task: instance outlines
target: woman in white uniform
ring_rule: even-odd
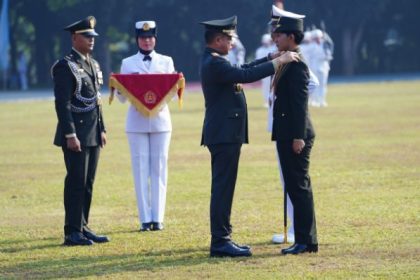
[[[166,200],[167,180],[168,171],[167,166],[172,127],[170,114],[168,106],[165,104],[157,114],[149,118],[138,111],[131,104],[128,110],[126,122],[126,131],[131,153],[132,171],[134,180],[140,224],[140,231],[148,231],[163,230],[163,224]],[[136,54],[127,58],[123,59],[120,74],[131,74],[135,73],[146,74],[150,74],[175,73],[173,61],[171,57],[162,55],[155,52],[157,29],[155,21],[140,21],[135,24],[136,34],[136,39],[139,50]],[[117,97],[122,102],[126,102],[126,97],[118,93]]]

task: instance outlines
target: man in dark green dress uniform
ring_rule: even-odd
[[[239,66],[232,66],[225,56],[231,47],[232,37],[236,35],[237,18],[234,16],[226,19],[201,22],[205,27],[205,38],[207,46],[202,57],[200,69],[201,82],[205,100],[205,117],[203,127],[201,144],[207,146],[210,151],[212,174],[210,212],[211,232],[211,238],[210,257],[224,257],[251,256],[250,246],[236,244],[231,239],[232,227],[230,223],[231,210],[238,168],[241,147],[243,143],[248,143],[248,123],[246,99],[240,83],[250,83],[273,74],[281,64],[294,60],[296,56],[290,52],[280,56],[276,55],[263,58],[250,63]]]
[[[96,235],[88,226],[89,213],[92,197],[93,185],[101,147],[106,145],[106,132],[102,114],[99,89],[104,80],[98,62],[93,59],[90,54],[94,46],[94,38],[99,35],[94,30],[96,22],[94,16],[89,16],[64,28],[71,33],[72,47],[71,52],[52,66],[51,71],[54,82],[55,105],[58,121],[55,137],[54,144],[62,148],[67,173],[65,179],[64,193],[65,223],[64,230],[65,236],[64,245],[90,245],[109,241],[108,237]]]
[[[309,171],[310,154],[315,137],[315,133],[308,112],[308,86],[310,77],[308,68],[303,60],[286,64],[274,77],[274,90],[275,98],[273,110],[273,117],[272,140],[275,140],[285,184],[285,188],[293,204],[294,214],[295,242],[291,247],[281,250],[281,254],[299,254],[307,252],[318,252],[318,246],[314,203]],[[303,19],[282,16],[278,18],[276,23],[272,23],[273,29],[272,33],[273,39],[279,51],[292,51],[300,54],[299,45],[303,38]]]

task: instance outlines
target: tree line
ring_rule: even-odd
[[[227,17],[236,14],[238,18],[238,33],[247,50],[247,58],[252,59],[262,35],[268,31],[267,23],[270,17],[272,0],[196,0],[11,0],[9,16],[10,24],[10,41],[11,73],[15,72],[18,52],[23,52],[28,59],[30,83],[34,86],[43,87],[51,85],[50,66],[58,59],[70,51],[71,44],[69,34],[62,30],[64,26],[90,15],[94,15],[98,21],[96,29],[100,36],[96,41],[94,56],[100,62],[105,73],[119,72],[121,59],[136,52],[137,48],[135,41],[134,23],[139,20],[155,20],[158,25],[157,51],[173,57],[177,71],[183,72],[188,81],[198,80],[199,61],[204,47],[203,27],[198,22],[211,19]],[[417,14],[420,9],[420,1],[414,0],[340,0],[308,0],[304,1],[284,0],[285,9],[306,15],[305,24],[307,28],[323,26],[335,43],[335,52],[331,67],[331,75],[352,75],[374,73],[414,72],[420,70],[420,55],[418,50],[420,46],[419,25],[420,21]]]

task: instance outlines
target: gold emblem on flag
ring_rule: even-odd
[[[155,93],[151,91],[148,91],[144,96],[144,100],[146,104],[155,104],[157,99],[157,97]]]
[[[143,26],[143,30],[146,31],[150,30],[150,25],[147,23],[146,22]]]

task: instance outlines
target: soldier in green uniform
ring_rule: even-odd
[[[228,257],[251,256],[250,246],[236,244],[231,239],[232,227],[230,223],[231,208],[236,181],[241,147],[243,143],[248,143],[248,124],[246,99],[240,83],[250,83],[271,75],[283,64],[298,59],[296,54],[288,52],[281,56],[268,54],[268,56],[247,64],[236,66],[231,65],[225,57],[231,47],[232,39],[236,34],[237,17],[235,16],[226,19],[201,22],[205,27],[205,38],[207,46],[202,57],[200,69],[200,77],[205,100],[205,117],[203,127],[201,144],[207,146],[211,155],[212,180],[211,187],[210,215],[211,229],[211,237],[210,257]]]
[[[104,82],[98,62],[93,59],[90,54],[93,49],[95,38],[98,34],[94,30],[96,20],[93,16],[89,16],[64,28],[71,33],[72,47],[71,52],[52,66],[51,72],[54,83],[55,107],[58,120],[54,143],[62,148],[67,173],[65,178],[64,191],[65,224],[64,229],[65,236],[64,245],[90,245],[109,241],[108,237],[96,235],[88,226],[89,213],[92,197],[93,185],[101,147],[106,145],[106,133],[100,101],[100,85]]]
[[[309,173],[310,155],[315,137],[315,133],[308,110],[308,102],[310,78],[310,71],[303,60],[290,63],[277,72],[274,78],[274,90],[275,98],[273,110],[272,140],[276,141],[277,149],[284,181],[285,188],[293,204],[295,239],[293,246],[281,250],[281,254],[299,254],[318,251],[317,232],[312,188]],[[277,22],[272,23],[273,29],[272,33],[273,39],[279,51],[292,51],[300,55],[299,45],[303,38],[303,19],[289,16],[278,17]]]

